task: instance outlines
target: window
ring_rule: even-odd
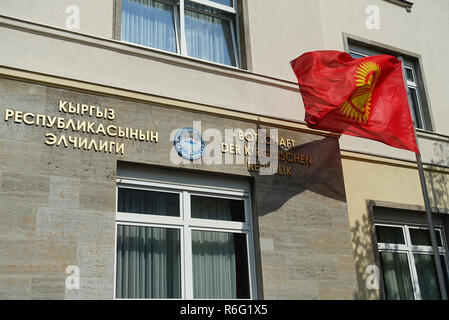
[[[405,74],[406,78],[407,91],[409,98],[409,102],[410,110],[413,122],[416,128],[431,131],[432,127],[430,118],[430,114],[426,106],[426,102],[424,98],[423,86],[420,80],[419,69],[418,71],[417,63],[414,59],[407,57],[403,57],[404,61]],[[389,52],[378,50],[371,50],[359,45],[349,43],[349,53],[352,57],[357,59],[374,55],[389,54],[398,57],[399,55],[394,52]]]
[[[244,192],[229,190],[220,190],[203,187],[175,184],[146,182],[130,180],[120,180],[117,186],[116,241],[116,275],[115,298],[164,299],[249,299],[255,297],[254,282],[252,268],[252,240],[249,195]]]
[[[384,0],[390,2],[405,8],[408,12],[412,12],[411,11],[413,5],[413,2],[405,0]]]
[[[425,226],[419,225],[376,223],[375,227],[378,245],[380,261],[383,275],[385,294],[385,298],[389,300],[396,300],[441,299],[439,286],[431,243],[429,231]],[[436,233],[440,257],[447,288],[449,284],[448,277],[448,253],[447,246],[444,241],[444,230],[440,227],[436,227]]]
[[[231,66],[240,67],[237,25],[237,11],[236,0],[157,0],[122,0],[121,13],[121,39],[124,41],[200,59]]]

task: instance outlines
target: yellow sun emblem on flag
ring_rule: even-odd
[[[355,74],[355,83],[357,87],[347,100],[339,107],[339,111],[346,117],[364,124],[369,120],[371,108],[371,102],[372,94],[380,74],[381,69],[378,64],[370,60],[365,60],[359,64]]]

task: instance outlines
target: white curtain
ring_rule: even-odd
[[[144,214],[171,216],[179,216],[180,212],[179,201],[179,195],[175,193],[170,193],[151,191],[122,188],[119,188],[118,195],[118,211],[120,212]]]
[[[187,55],[193,57],[228,65],[236,66],[236,62],[235,58],[234,49],[231,33],[230,21],[225,19],[221,19],[207,15],[187,10],[185,12],[185,24],[187,48]]]
[[[416,267],[421,296],[421,299],[426,300],[440,300],[441,298],[438,280],[434,260],[434,256],[430,254],[414,254],[415,265]]]
[[[237,298],[236,277],[236,269],[234,237],[232,233],[218,232],[192,231],[192,249],[194,298],[207,299],[232,299]]]
[[[172,52],[176,52],[176,38],[174,20],[174,6],[152,0],[122,0],[122,40],[150,47]]]
[[[228,299],[237,298],[236,275],[236,263],[234,235],[232,233],[203,231],[192,231],[192,250],[194,298],[211,299]],[[191,196],[191,205],[192,217],[199,218],[232,221],[230,204],[230,200],[210,197],[195,196]]]
[[[386,294],[386,300],[414,300],[413,290],[409,268],[407,254],[403,253],[399,253],[381,252],[380,255],[382,263],[383,274]]]
[[[234,219],[243,218],[244,220],[244,213],[243,208],[237,208],[243,211],[236,213],[236,217],[232,217],[232,202],[240,201],[242,200],[235,200],[225,199],[210,197],[197,196],[191,195],[191,207],[192,217],[195,218],[208,219],[228,221],[233,221]],[[237,220],[241,222],[241,219]]]
[[[181,298],[180,242],[179,230],[175,229],[155,228],[149,227],[118,225],[117,232],[117,265],[116,298]]]

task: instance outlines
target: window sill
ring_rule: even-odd
[[[430,140],[436,140],[444,142],[449,143],[449,136],[431,131],[429,131],[421,129],[416,129],[417,136],[420,138],[426,138]]]
[[[407,12],[411,12],[411,11],[413,4],[412,2],[404,0],[383,0],[394,4],[395,4],[402,7],[406,8]]]

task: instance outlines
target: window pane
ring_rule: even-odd
[[[214,17],[204,14],[186,10],[185,13],[185,27],[187,47],[187,54],[189,56],[228,65],[236,66],[236,62],[235,58],[231,27],[231,21]]]
[[[437,300],[441,299],[440,292],[434,259],[433,255],[419,254],[414,254],[415,264],[420,288],[421,296],[422,300]]]
[[[416,88],[408,87],[408,93],[410,105],[410,109],[412,117],[413,122],[417,128],[423,128],[423,124],[419,108],[418,96]]]
[[[176,40],[174,20],[174,7],[154,0],[122,0],[122,40],[150,47],[172,52],[176,52]]]
[[[399,227],[376,226],[375,226],[377,238],[377,241],[380,243],[404,244],[405,244],[405,242],[403,234],[403,228]]]
[[[382,267],[384,281],[386,300],[414,300],[413,290],[407,256],[405,253],[398,253],[380,252],[380,255]]]
[[[178,229],[172,229],[119,225],[117,226],[117,265],[116,298],[181,298],[181,292],[180,233]]]
[[[233,7],[231,6],[233,6],[232,0],[210,0],[210,1],[224,5],[229,6]]]
[[[408,80],[412,82],[415,82],[415,80],[412,69],[410,68],[405,68],[406,72],[407,81]]]
[[[193,282],[194,298],[205,299],[241,299],[250,298],[249,280],[246,239],[246,235],[220,232],[192,231],[192,244]]]
[[[118,212],[145,214],[168,216],[180,216],[179,199],[179,194],[173,193],[168,193],[152,191],[122,188],[118,188]]]
[[[349,51],[350,56],[354,58],[355,59],[359,59],[367,56],[365,55],[364,55],[351,51]]]
[[[447,265],[446,260],[444,255],[440,255],[440,259],[442,268],[443,268],[444,280],[445,280],[446,290],[449,290],[449,278]]]
[[[409,228],[412,246],[413,245],[431,246],[431,241],[430,234],[428,229],[421,229]],[[441,236],[439,230],[435,230],[437,241],[438,246],[442,246],[441,241]]]
[[[192,218],[208,219],[230,221],[234,221],[245,222],[245,216],[244,201],[242,200],[225,199],[221,198],[199,196],[191,195],[191,212]]]

